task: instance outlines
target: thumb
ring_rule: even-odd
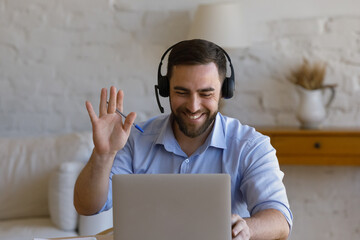
[[[131,126],[132,126],[134,122],[136,117],[136,113],[135,112],[131,112],[126,118],[124,122],[123,129],[128,132],[130,132],[131,128]]]

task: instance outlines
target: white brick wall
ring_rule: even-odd
[[[137,122],[159,114],[154,95],[154,86],[160,57],[168,46],[186,37],[195,7],[198,3],[221,1],[185,0],[181,1],[143,0],[60,0],[0,0],[0,136],[16,136],[43,135],[92,129],[84,104],[85,100],[90,100],[97,110],[100,88],[113,85],[125,91],[125,112],[134,111],[138,113]],[[338,84],[336,97],[324,126],[360,126],[360,15],[354,14],[360,7],[360,3],[348,0],[317,1],[319,6],[323,5],[328,7],[313,9],[312,0],[298,1],[278,0],[279,5],[259,0],[244,1],[245,11],[249,19],[248,30],[252,45],[246,49],[229,51],[236,71],[236,91],[234,99],[222,101],[222,109],[225,114],[238,118],[244,123],[252,125],[289,126],[299,126],[295,116],[298,99],[294,87],[286,80],[286,76],[293,67],[300,63],[304,57],[314,60],[322,60],[328,63],[326,82]],[[310,168],[311,176],[308,168],[284,167],[286,183],[295,217],[295,226],[291,239],[326,239],[359,239],[359,173],[359,168]],[[168,99],[160,99],[168,112]],[[336,198],[336,202],[329,202],[329,197]],[[341,204],[343,200],[351,205]],[[319,184],[314,189],[313,183]]]
[[[62,1],[34,0],[25,2],[17,0],[10,1],[0,0],[0,87],[0,116],[3,127],[0,132],[2,136],[42,135],[46,134],[86,130],[90,128],[83,102],[90,99],[97,106],[99,89],[113,84],[125,91],[126,111],[138,111],[138,122],[158,113],[152,87],[156,82],[156,69],[162,52],[170,45],[186,37],[196,2],[188,1],[170,4],[159,1],[150,5],[146,1],[142,3],[122,0],[104,1],[88,0]],[[360,113],[357,106],[360,89],[360,39],[359,35],[360,17],[350,16],[325,16],[301,18],[268,20],[249,24],[249,30],[258,29],[251,46],[244,50],[230,52],[235,67],[237,88],[235,98],[224,102],[223,107],[224,113],[238,118],[245,123],[255,125],[299,125],[294,115],[298,99],[292,85],[285,79],[291,68],[300,63],[303,57],[328,62],[327,82],[338,84],[336,99],[329,112],[329,118],[324,122],[325,126],[359,126]],[[342,116],[347,120],[339,121],[337,116]],[[163,103],[167,105],[167,99],[163,99]]]
[[[280,125],[299,126],[294,114],[298,103],[298,98],[292,85],[286,80],[286,76],[293,67],[300,63],[304,57],[313,60],[327,61],[327,72],[325,82],[338,84],[336,98],[329,111],[329,118],[324,122],[324,126],[349,126],[356,127],[360,126],[358,105],[360,93],[359,89],[360,69],[359,53],[360,41],[359,27],[360,23],[360,17],[348,16],[340,17],[319,17],[303,19],[275,20],[264,23],[262,41],[253,43],[244,56],[236,60],[237,70],[237,95],[242,95],[249,90],[260,89],[261,93],[257,96],[263,100],[263,110],[262,114],[271,115],[272,119],[268,117],[259,122],[257,117],[250,108],[246,117],[244,118],[244,112],[239,110],[244,108],[243,103],[231,104],[224,104],[224,112],[238,118],[247,124],[266,125]],[[337,116],[342,116],[341,122]]]

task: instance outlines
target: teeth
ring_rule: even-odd
[[[188,116],[189,118],[193,120],[197,119],[202,115],[196,115],[192,116]]]

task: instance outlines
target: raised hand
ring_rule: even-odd
[[[120,89],[116,94],[116,89],[113,85],[110,89],[110,97],[107,105],[107,91],[106,87],[101,90],[99,110],[99,118],[96,114],[90,102],[86,101],[86,107],[91,120],[93,132],[94,150],[94,154],[105,157],[108,156],[114,156],[116,152],[123,148],[129,136],[131,128],[136,116],[133,112],[129,114],[123,124],[122,117],[115,112],[117,107],[121,112],[123,109],[123,93]]]

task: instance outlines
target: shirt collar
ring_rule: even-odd
[[[207,144],[206,145],[218,148],[226,149],[225,132],[223,118],[223,116],[218,112],[216,116],[215,121],[212,132],[210,134],[207,140],[206,141]]]
[[[176,148],[177,150],[179,147],[178,143],[174,135],[172,128],[172,118],[170,113],[167,118],[165,120],[163,125],[160,130],[159,134],[155,142],[155,144],[158,144],[163,145],[166,150],[170,152],[176,152]]]

